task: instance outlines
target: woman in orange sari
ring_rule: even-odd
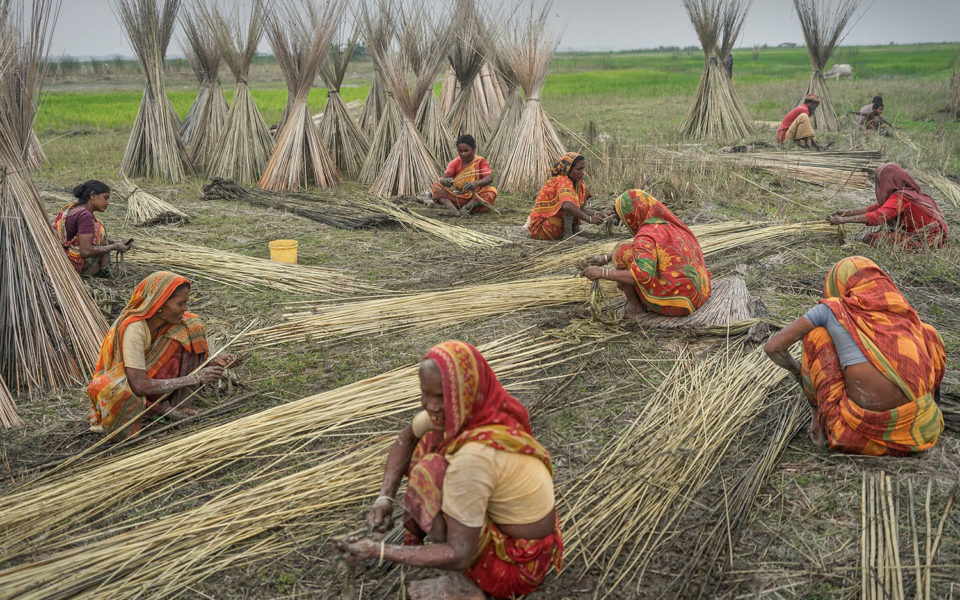
[[[73,189],[73,194],[77,201],[64,206],[54,219],[52,227],[63,247],[68,259],[79,274],[86,277],[95,276],[102,277],[109,276],[109,252],[114,251],[122,253],[130,249],[132,242],[110,242],[103,224],[94,214],[98,212],[104,212],[110,204],[110,188],[105,184],[97,180],[89,180]]]
[[[582,276],[592,280],[605,279],[617,282],[627,299],[626,316],[652,312],[667,316],[687,316],[704,304],[711,295],[711,274],[707,269],[701,248],[693,232],[664,205],[642,190],[630,188],[616,200],[616,210],[621,219],[635,235],[634,240],[618,246],[614,253],[588,257]],[[612,269],[601,266],[615,260],[616,268]]]
[[[508,598],[533,592],[553,568],[561,568],[562,540],[555,504],[551,461],[544,447],[533,437],[526,409],[504,389],[477,348],[462,341],[448,341],[432,348],[421,363],[419,374],[423,411],[400,433],[388,456],[382,488],[367,519],[377,532],[391,528],[394,499],[404,471],[409,479],[403,502],[405,537],[404,546],[351,537],[337,542],[337,548],[360,558],[380,558],[412,566],[447,569],[452,572],[449,576],[409,584],[409,598],[458,598],[483,600],[486,593],[496,598]],[[433,543],[422,545],[427,535]]]
[[[600,223],[613,211],[594,211],[583,207],[590,196],[583,181],[585,166],[585,157],[573,152],[568,152],[557,160],[552,169],[552,176],[543,186],[537,196],[534,207],[524,226],[534,238],[544,240],[559,240],[570,236],[579,231],[581,219],[596,225]]]
[[[870,259],[857,256],[843,259],[831,269],[824,286],[824,298],[817,306],[770,338],[764,348],[774,362],[792,373],[799,381],[814,410],[810,428],[811,437],[816,444],[829,446],[830,450],[863,455],[902,455],[927,450],[935,444],[944,427],[943,416],[936,403],[945,367],[945,349],[939,334],[932,326],[923,323],[888,275]],[[802,338],[803,351],[801,365],[790,354],[789,348]]]
[[[488,162],[482,157],[476,155],[476,141],[472,135],[464,134],[457,139],[458,156],[449,163],[439,182],[434,184],[432,190],[434,203],[445,206],[457,214],[476,214],[488,212],[495,203],[498,193],[497,189],[491,185],[493,179],[492,170]]]
[[[131,298],[104,338],[93,378],[87,389],[90,402],[91,430],[109,434],[120,428],[120,439],[132,437],[139,433],[144,412],[163,415],[176,419],[197,413],[193,408],[173,408],[194,386],[217,381],[235,358],[229,355],[219,356],[211,365],[193,373],[206,358],[208,351],[204,325],[196,314],[186,312],[191,283],[185,278],[167,271],[158,271],[145,278],[136,288]]]

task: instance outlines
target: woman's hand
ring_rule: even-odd
[[[465,191],[472,191],[476,190],[477,186],[477,182],[468,182],[463,185],[462,189]]]
[[[224,367],[219,365],[213,365],[201,369],[198,373],[198,378],[200,382],[205,384],[209,383],[213,383],[221,379],[224,371]]]
[[[586,278],[592,281],[596,280],[601,279],[607,269],[596,266],[589,266],[581,271],[581,276]]]
[[[450,187],[454,184],[454,179],[450,177],[441,177],[439,181],[440,185],[446,187]]]
[[[602,224],[604,220],[604,216],[599,213],[595,213],[589,216],[589,222],[592,224]]]
[[[129,240],[128,242],[116,242],[112,244],[112,249],[118,252],[123,253],[127,252],[132,248],[133,244],[133,240]]]
[[[583,261],[585,266],[602,266],[607,264],[611,261],[609,255],[603,254],[596,255],[590,255],[586,257]]]
[[[214,358],[211,362],[212,365],[223,367],[225,369],[232,367],[239,362],[237,356],[232,354],[225,354]]]
[[[844,220],[845,216],[834,214],[827,218],[828,223],[832,225],[839,225],[845,222]]]
[[[385,532],[391,528],[393,524],[393,511],[394,503],[393,499],[386,496],[381,496],[376,501],[368,514],[367,521],[371,528],[375,531],[381,533]]]
[[[380,543],[368,538],[358,538],[355,536],[350,536],[345,538],[334,540],[334,545],[337,550],[348,553],[356,557],[370,559],[380,557]]]

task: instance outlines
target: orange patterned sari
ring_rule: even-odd
[[[569,152],[557,160],[552,170],[552,176],[539,191],[533,208],[524,227],[530,231],[532,237],[543,240],[553,240],[562,239],[564,232],[561,211],[564,202],[570,202],[579,208],[583,207],[589,195],[583,182],[574,185],[568,174],[579,154]],[[579,227],[581,221],[575,217],[573,223],[575,229]]]
[[[691,230],[664,205],[642,190],[630,188],[616,200],[616,210],[621,219],[635,235],[633,242],[620,245],[613,254],[618,269],[631,271],[636,283],[636,291],[641,301],[648,310],[666,316],[687,316],[705,303],[711,294],[711,274],[707,269],[700,245]]]
[[[473,208],[472,213],[484,213],[490,211],[489,207],[494,205],[499,191],[492,185],[485,186],[475,191],[464,190],[463,186],[467,183],[479,181],[492,173],[490,166],[484,158],[475,155],[473,160],[468,164],[464,166],[459,157],[449,163],[443,176],[453,178],[453,186],[445,187],[438,183],[434,183],[432,190],[435,199],[444,198],[453,202],[455,206],[462,208],[476,197],[483,202]]]
[[[443,481],[447,466],[445,455],[453,454],[467,442],[479,442],[500,451],[521,453],[539,458],[552,474],[552,467],[548,453],[533,436],[526,408],[505,390],[480,352],[470,344],[459,341],[448,341],[432,348],[425,356],[437,363],[442,375],[445,419],[444,431],[431,431],[423,436],[414,451],[408,473],[408,486],[403,501],[406,545],[419,545],[432,528],[434,520],[441,513]],[[530,593],[538,587],[552,568],[561,569],[562,539],[558,520],[552,535],[538,540],[517,539],[504,535],[488,517],[481,531],[480,538],[471,566],[465,573],[485,591],[497,599]]]
[[[946,369],[944,344],[935,329],[922,321],[887,274],[871,260],[863,257],[850,257],[842,260],[831,270],[825,282],[823,303],[831,309],[840,324],[845,327],[870,363],[901,390],[909,400],[907,404],[885,411],[864,410],[848,397],[835,347],[825,328],[816,328],[803,338],[802,380],[805,393],[811,401],[816,403],[819,420],[832,450],[865,455],[904,455],[929,449],[935,444],[944,427],[943,416],[934,399]]]
[[[145,410],[148,399],[134,395],[128,384],[123,359],[122,339],[124,331],[131,323],[148,319],[163,306],[181,284],[190,284],[186,278],[167,271],[158,271],[148,276],[138,285],[129,301],[104,338],[93,378],[87,388],[90,404],[90,427],[109,434],[119,427],[123,428],[122,437],[134,436],[140,429],[141,419],[136,417]],[[183,323],[176,325],[164,325],[158,332],[146,354],[146,374],[148,378],[167,379],[182,376],[181,366],[187,355],[195,355],[203,359],[208,351],[204,325],[195,314],[186,312]]]
[[[66,225],[67,217],[72,209],[80,204],[70,203],[62,208],[53,221],[52,228],[59,239],[68,259],[78,273],[85,276],[93,276],[107,268],[109,264],[109,252],[86,260],[81,254],[77,235],[67,240]],[[94,216],[96,228],[91,241],[92,245],[97,246],[106,238],[106,230],[101,221]]]

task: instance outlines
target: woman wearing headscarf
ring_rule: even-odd
[[[874,174],[876,203],[864,208],[837,211],[828,219],[831,224],[860,223],[873,226],[884,226],[888,229],[869,233],[864,238],[864,242],[875,245],[882,240],[910,249],[918,249],[924,246],[942,248],[949,234],[949,228],[939,207],[932,198],[921,190],[919,186],[903,168],[893,163],[886,163],[877,168]]]
[[[585,208],[584,204],[590,197],[583,180],[585,165],[585,160],[583,156],[573,152],[568,152],[557,160],[552,169],[551,176],[539,191],[533,209],[524,226],[534,238],[544,240],[558,240],[572,235],[579,230],[581,219],[596,224],[602,223],[604,219],[612,213],[607,211],[595,211]]]
[[[615,207],[619,217],[635,235],[633,241],[619,245],[612,254],[592,256],[587,259],[588,265],[581,274],[591,280],[606,279],[617,282],[627,299],[627,316],[650,311],[667,316],[687,316],[705,303],[711,294],[711,274],[707,269],[701,248],[693,232],[664,205],[642,190],[630,188],[618,197]],[[602,267],[615,260],[616,268]]]
[[[93,379],[88,386],[91,429],[108,434],[121,428],[120,439],[132,437],[139,432],[143,414],[162,414],[175,419],[195,414],[196,408],[172,408],[196,386],[217,381],[235,358],[230,355],[219,356],[209,366],[193,373],[206,358],[208,351],[204,325],[197,315],[186,311],[191,285],[186,278],[167,271],[157,271],[140,282],[126,306],[108,331],[103,341]]]
[[[871,260],[857,256],[843,259],[832,268],[825,281],[824,298],[817,306],[770,338],[763,348],[775,363],[791,372],[799,381],[814,410],[810,431],[813,441],[835,451],[867,455],[901,455],[928,450],[935,444],[944,427],[943,416],[936,403],[945,367],[945,349],[939,334],[932,326],[923,323],[889,276]],[[788,349],[802,338],[802,361],[799,365]]]
[[[802,103],[787,114],[782,121],[777,131],[776,140],[779,144],[785,144],[794,141],[798,147],[807,149],[814,148],[818,150],[822,149],[815,139],[815,132],[812,119],[815,112],[820,103],[820,98],[815,94],[811,93],[806,95]]]
[[[52,228],[59,239],[68,259],[78,273],[85,277],[109,275],[109,257],[111,251],[124,252],[130,249],[132,242],[113,242],[108,239],[105,226],[96,216],[96,212],[104,212],[110,204],[110,187],[98,180],[89,180],[73,188],[72,194],[78,201],[65,205],[53,220]]]
[[[535,591],[552,568],[561,569],[562,541],[556,512],[550,455],[533,436],[527,410],[502,387],[488,363],[476,348],[462,341],[447,341],[431,349],[421,363],[419,373],[422,411],[403,429],[389,452],[381,492],[367,518],[376,531],[386,531],[391,527],[394,499],[404,472],[409,478],[403,502],[404,546],[351,537],[336,543],[339,549],[361,558],[378,558],[412,566],[448,569],[450,576],[410,584],[410,598],[436,597],[485,598],[484,592],[496,598],[507,598]],[[433,544],[422,545],[428,535]]]

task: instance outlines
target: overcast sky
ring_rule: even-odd
[[[684,46],[698,43],[680,0],[555,0],[555,25],[565,27],[560,49],[616,50],[676,45]],[[960,0],[861,0],[861,10],[844,43],[852,45],[952,41],[960,41]],[[118,25],[108,0],[64,0],[54,37],[53,55],[92,56],[132,55],[131,49]],[[789,41],[802,43],[802,37],[791,0],[755,0],[747,18],[739,46],[773,45]],[[180,55],[179,43],[175,41],[170,48],[170,55]]]

